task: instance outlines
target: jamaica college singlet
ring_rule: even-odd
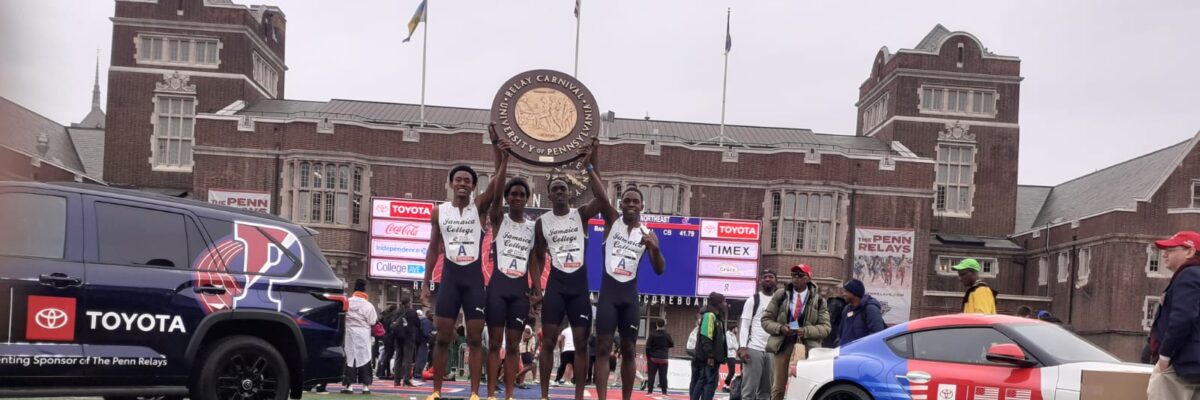
[[[550,212],[543,214],[540,218],[542,223],[543,237],[552,260],[552,266],[547,287],[554,285],[557,289],[571,293],[582,293],[588,290],[586,265],[584,265],[586,233],[578,209],[571,209],[566,216],[558,216]]]

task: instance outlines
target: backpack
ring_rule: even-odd
[[[690,333],[686,345],[686,351],[689,356],[693,358],[697,357],[696,352],[696,347],[698,343],[699,331],[699,325],[701,321],[698,318],[696,325]]]

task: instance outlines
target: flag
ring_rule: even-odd
[[[727,32],[725,44],[725,53],[727,54],[730,52],[732,43],[731,39],[730,28],[730,18],[728,13],[727,16]]]
[[[578,19],[580,16],[581,0],[575,0],[574,16]]]
[[[974,392],[972,400],[999,400],[999,388],[991,387],[975,387]]]
[[[426,22],[426,0],[422,0],[418,7],[413,16],[410,20],[408,24],[408,28],[409,32],[407,37],[402,42],[408,42],[415,31],[420,22]]]

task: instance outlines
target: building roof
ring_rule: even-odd
[[[1049,186],[1019,185],[1017,191],[1017,198],[1015,220],[1015,232],[1023,232],[1031,229],[1034,223],[1053,187]]]
[[[937,24],[917,45],[914,49],[930,52],[937,52],[941,43],[946,37],[950,35],[951,31],[946,28],[941,24]]]
[[[67,130],[77,153],[84,167],[84,170],[88,176],[102,179],[103,175],[105,139],[105,131],[102,129],[90,129],[75,127],[69,127]]]
[[[328,118],[336,120],[399,126],[416,126],[420,118],[420,105],[334,99],[327,102],[265,99],[254,102],[239,110],[236,114],[272,118]],[[734,141],[725,140],[725,144],[741,145],[745,147],[769,149],[787,148],[828,150],[857,154],[898,155],[888,143],[871,137],[817,133],[808,129],[730,125],[725,125],[725,135]],[[719,124],[616,118],[608,127],[607,138],[678,143],[693,145],[716,144],[721,129]],[[436,128],[483,130],[489,120],[491,110],[427,105],[425,109],[425,121]]]
[[[86,174],[86,169],[80,159],[67,128],[47,118],[19,105],[4,97],[0,97],[0,121],[5,121],[0,126],[0,145],[7,147],[32,156],[37,156],[75,172]],[[39,137],[44,137],[49,142],[44,157],[38,147]]]
[[[1185,141],[1127,161],[1103,169],[1050,188],[1036,215],[1028,226],[1017,225],[1016,232],[1024,232],[1036,226],[1066,222],[1118,209],[1135,209],[1138,201],[1148,199],[1189,149],[1193,147],[1195,138]],[[1017,219],[1027,218],[1031,210],[1022,207],[1037,207],[1038,190],[1022,187],[1018,189]]]

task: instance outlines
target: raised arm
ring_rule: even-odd
[[[430,284],[432,279],[433,271],[439,258],[444,251],[444,246],[440,231],[439,222],[439,207],[434,207],[431,214],[431,235],[425,262],[425,273],[423,279],[423,284],[421,288],[420,297],[421,304],[426,308],[430,307]]]
[[[613,206],[606,193],[605,186],[598,172],[598,139],[593,139],[592,145],[586,153],[587,169],[589,176],[589,188],[593,194],[593,198],[591,202],[581,207],[580,212],[585,219],[584,223],[586,228],[586,220],[600,213],[606,222],[606,225],[610,225],[619,216],[619,212]]]
[[[531,304],[536,304],[540,301],[543,289],[541,286],[541,275],[544,267],[544,263],[546,256],[546,244],[544,240],[542,232],[543,228],[542,222],[540,219],[535,222],[535,231],[534,246],[530,256],[530,265],[529,272],[532,279],[531,286],[533,290],[531,296]]]
[[[502,191],[505,184],[509,159],[509,154],[506,150],[502,151],[498,151],[497,155],[498,164],[496,168],[496,172],[489,184],[489,188],[485,192],[485,196],[489,190],[492,194],[492,201],[488,213],[489,218],[493,226],[497,231],[500,227],[503,219],[503,196]],[[489,126],[489,131],[494,132],[494,128]],[[500,149],[498,145],[495,149]]]
[[[488,131],[491,139],[495,145],[493,148],[495,170],[499,171],[502,165],[506,164],[508,153],[511,143],[504,139],[500,139],[496,133],[494,124],[489,124]],[[497,174],[485,190],[476,200],[476,206],[481,214],[486,214],[492,205],[493,198],[496,194],[497,181],[503,182],[505,176]],[[500,183],[501,188],[504,183]]]

